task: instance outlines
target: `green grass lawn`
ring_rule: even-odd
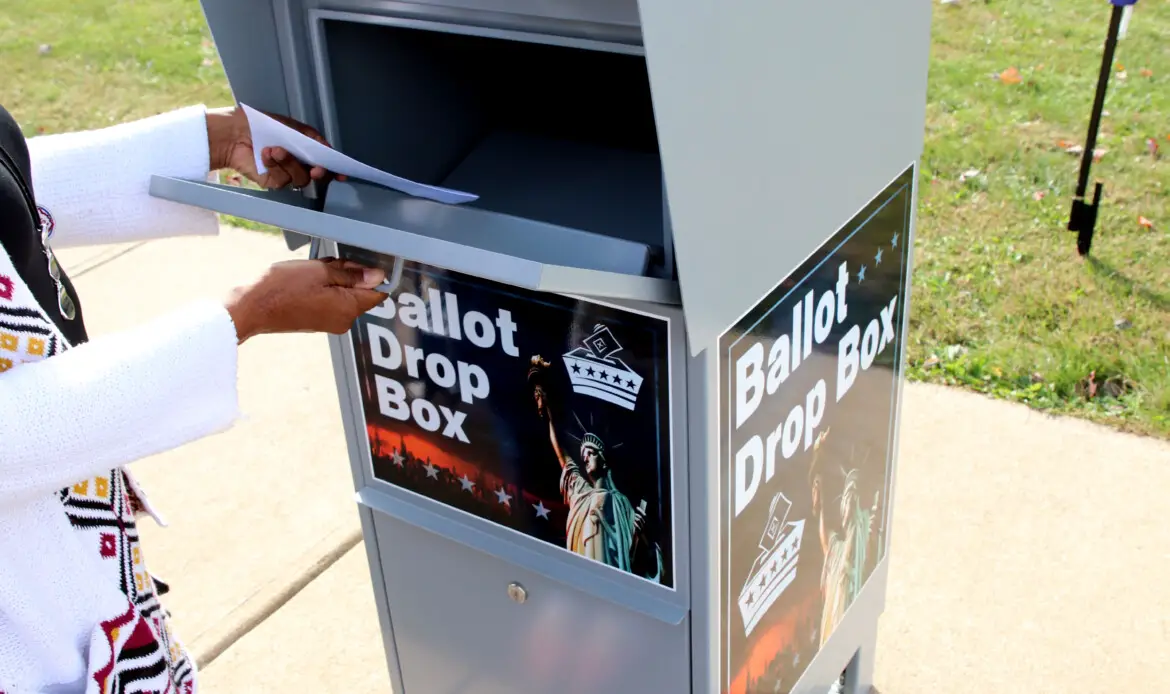
[[[1064,231],[1079,160],[1065,149],[1083,142],[1110,6],[1101,0],[998,2],[963,0],[934,9],[934,42],[918,224],[910,358],[912,378],[964,386],[1049,411],[1074,414],[1142,433],[1170,436],[1170,13],[1156,0],[1139,3],[1127,37],[1119,46],[1094,173],[1108,184],[1092,256],[1087,262],[1076,255],[1074,235]],[[29,135],[103,126],[193,103],[226,104],[231,96],[196,0],[5,0],[0,17],[0,101],[21,121]],[[1160,158],[1150,152],[1150,140],[1168,154]],[[995,77],[1014,68],[1019,80]]]

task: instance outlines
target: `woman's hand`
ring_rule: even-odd
[[[261,158],[268,171],[261,176],[256,169],[252,138],[246,113],[240,108],[230,107],[222,109],[207,110],[207,120],[211,170],[231,168],[265,188],[282,188],[291,184],[295,188],[305,187],[310,181],[325,180],[329,174],[323,167],[307,167],[281,147],[265,148],[261,153]],[[315,129],[286,117],[274,114],[265,114],[325,145],[331,146]],[[345,180],[344,176],[338,175],[337,180]]]
[[[275,264],[257,281],[251,285],[237,289],[225,305],[236,327],[239,344],[258,334],[298,332],[325,332],[343,335],[358,317],[382,303],[389,295],[372,289],[386,280],[384,271],[337,259],[322,260],[294,260]]]

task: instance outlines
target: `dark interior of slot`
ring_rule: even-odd
[[[434,30],[329,20],[325,30],[338,139],[343,150],[378,168],[424,183],[469,191],[481,197],[469,206],[640,242],[651,250],[651,275],[670,276],[660,157],[647,71],[644,56]]]

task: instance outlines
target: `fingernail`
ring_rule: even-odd
[[[363,270],[363,284],[370,288],[375,287],[383,282],[386,276],[384,271],[380,269],[374,269],[368,268]]]

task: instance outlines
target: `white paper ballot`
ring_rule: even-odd
[[[477,195],[419,183],[385,172],[365,164],[323,144],[246,105],[242,105],[248,119],[252,137],[256,168],[263,175],[267,169],[263,164],[261,152],[267,147],[281,147],[305,164],[322,167],[331,172],[375,183],[414,196],[449,204],[459,204],[477,200]]]

